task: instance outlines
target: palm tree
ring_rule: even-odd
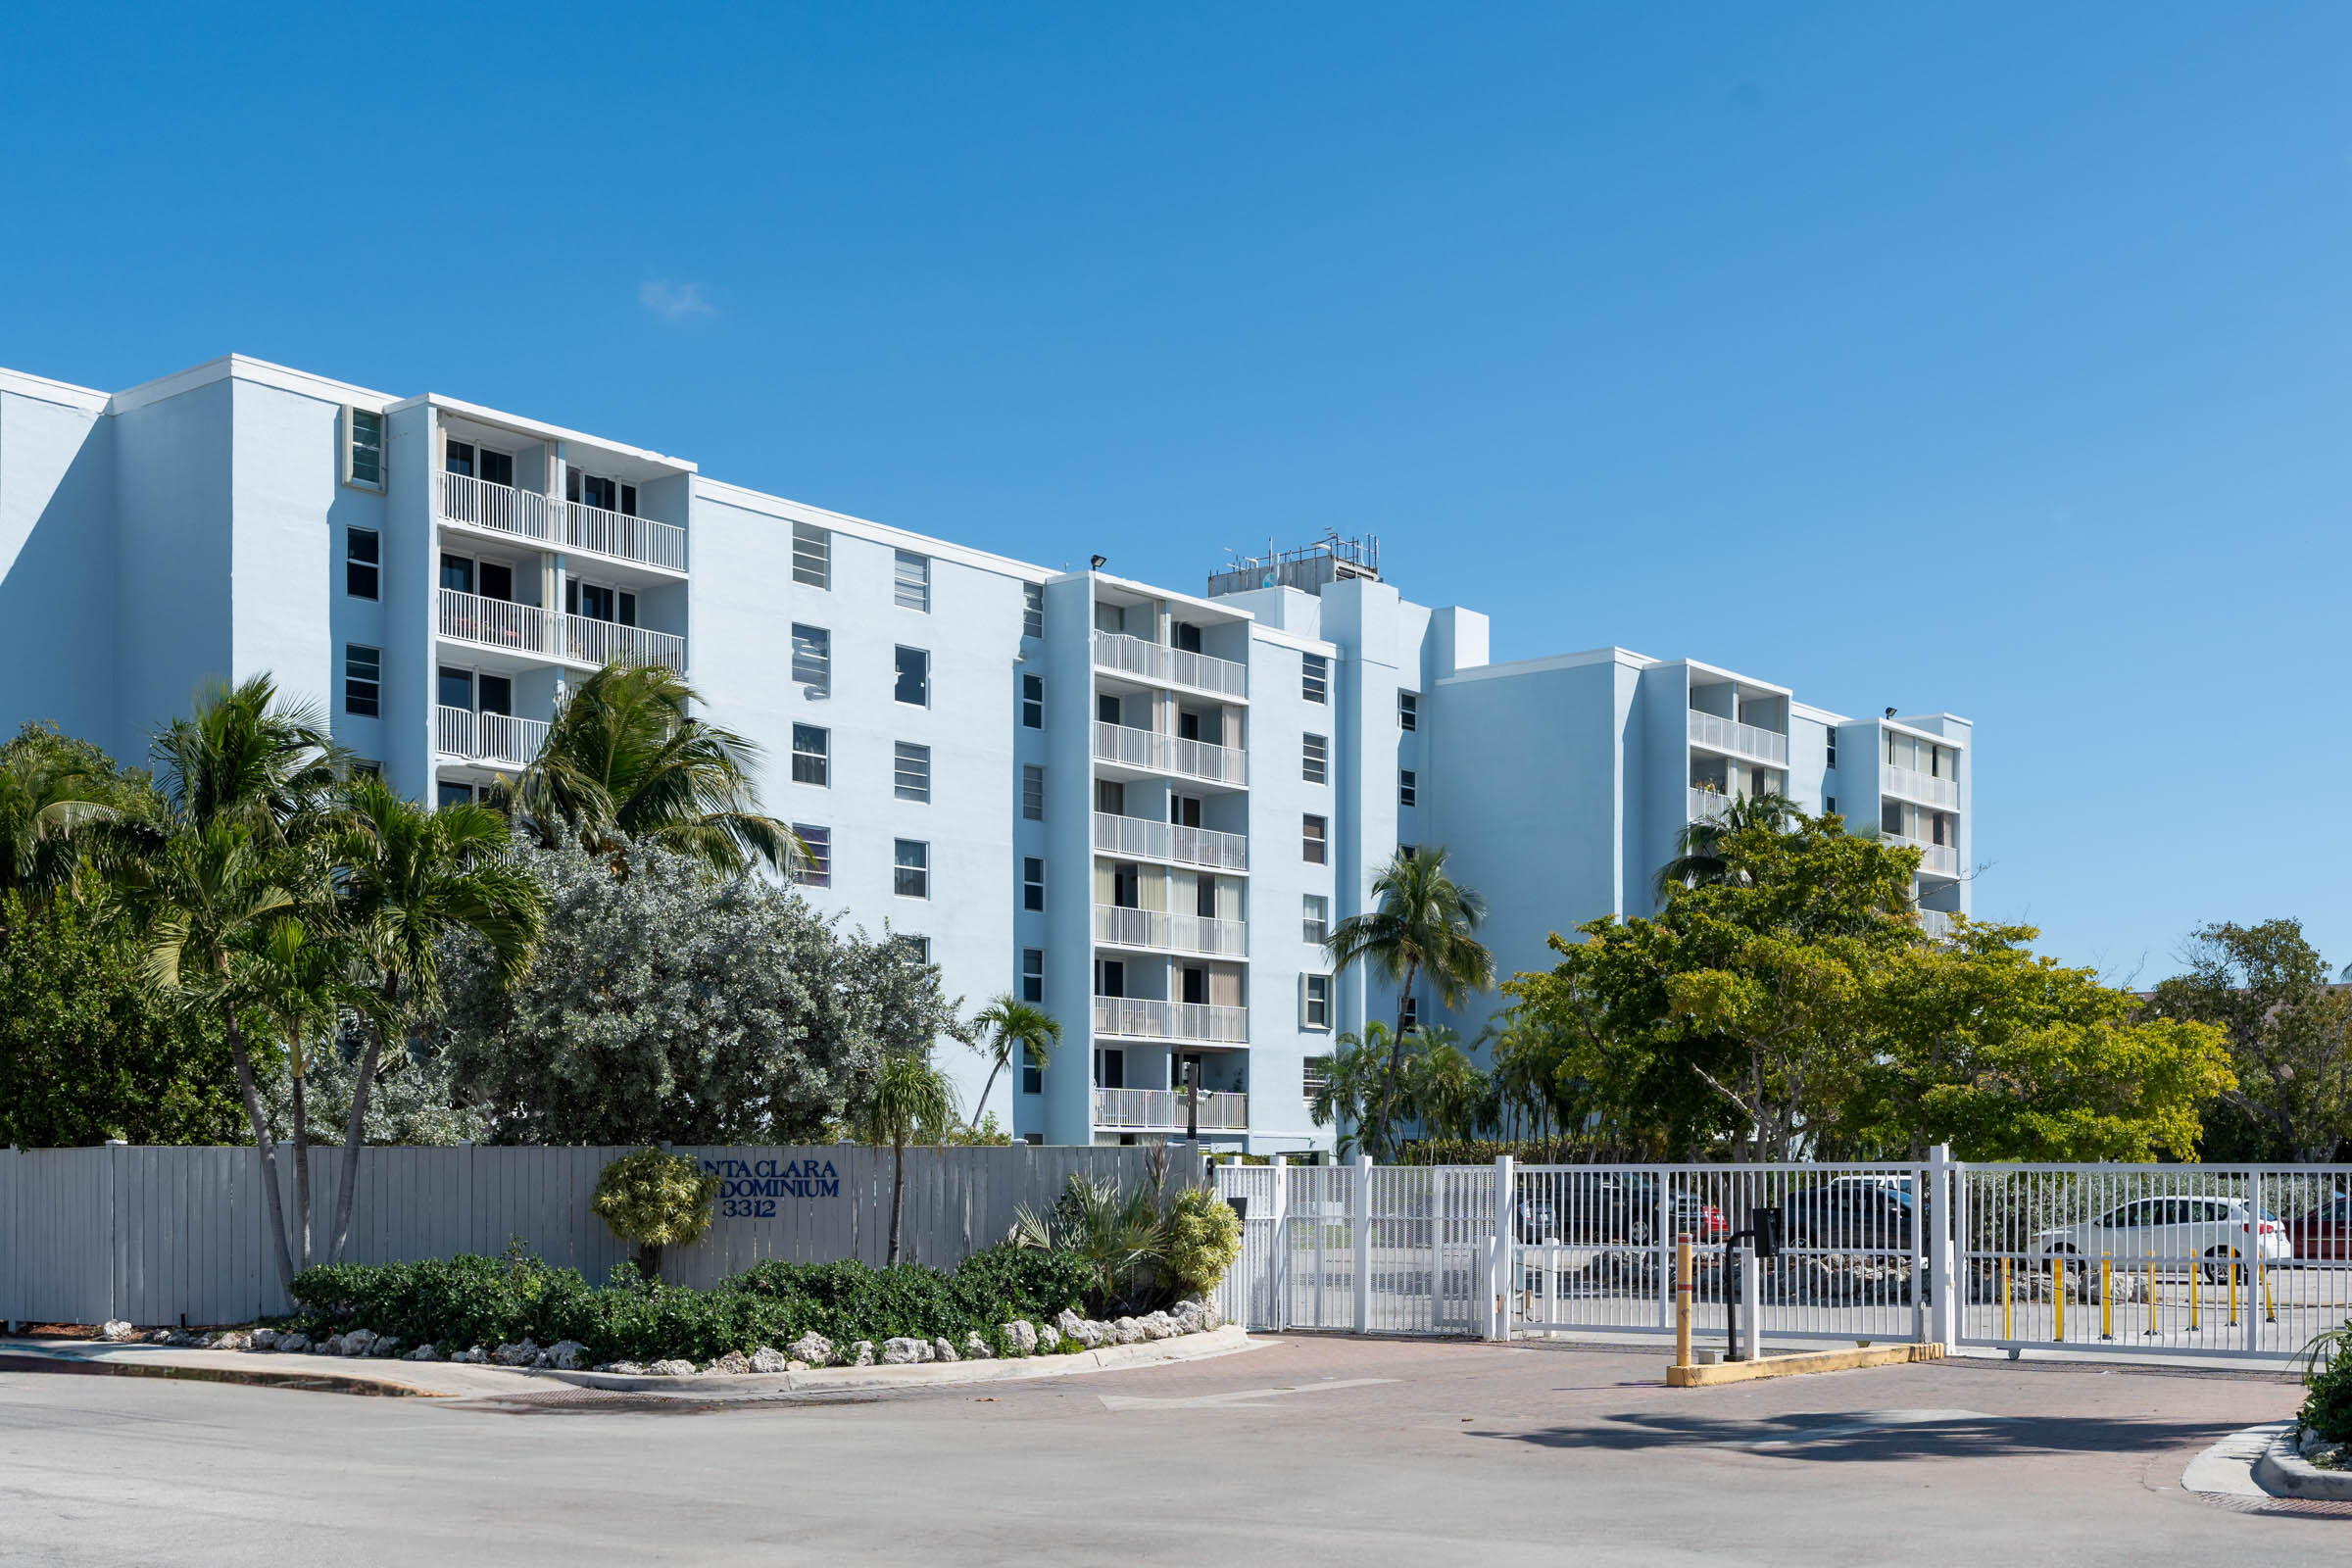
[[[1350,1032],[1340,1035],[1314,1094],[1308,1098],[1310,1118],[1317,1126],[1341,1125],[1337,1151],[1344,1158],[1359,1148],[1383,1143],[1383,1130],[1373,1126],[1380,1087],[1393,1036],[1386,1022],[1371,1019],[1360,1034]]]
[[[117,778],[95,750],[65,738],[49,726],[28,723],[16,739],[0,747],[0,946],[7,942],[8,896],[15,893],[28,909],[40,909],[52,894],[73,885],[83,862],[82,829],[135,808],[140,791],[130,782]]]
[[[367,1039],[355,1075],[327,1257],[337,1261],[348,1240],[371,1086],[385,1051],[387,1027],[416,1027],[438,1011],[441,1001],[439,954],[447,937],[467,931],[487,945],[503,979],[511,985],[526,971],[544,924],[546,899],[535,881],[501,857],[510,832],[501,813],[467,802],[430,810],[405,799],[376,777],[362,775],[350,780],[343,794],[343,827],[334,850],[340,875],[342,912],[372,968],[374,1008],[364,1017]]]
[[[869,1141],[877,1146],[888,1140],[893,1150],[895,1165],[887,1261],[895,1265],[900,1259],[906,1146],[911,1140],[927,1135],[935,1137],[957,1118],[954,1087],[924,1054],[898,1051],[883,1057],[871,1075],[859,1106],[859,1119]]]
[[[995,998],[971,1020],[975,1031],[986,1031],[986,1044],[980,1047],[991,1058],[991,1071],[973,1110],[971,1126],[975,1133],[996,1078],[1010,1067],[1017,1051],[1034,1056],[1040,1069],[1048,1065],[1053,1049],[1062,1040],[1062,1025],[1041,1007],[1018,999],[1007,993]]]
[[[348,771],[349,756],[332,740],[327,715],[318,705],[281,699],[270,675],[261,673],[230,689],[215,682],[199,690],[192,717],[174,719],[154,743],[157,778],[172,824],[201,826],[223,820],[242,822],[263,842],[288,846],[328,827],[331,798]]]
[[[355,1011],[381,1027],[380,1004],[374,992],[365,984],[357,946],[345,935],[309,929],[298,915],[280,915],[249,933],[239,945],[242,972],[237,988],[253,1012],[268,1021],[286,1056],[296,1215],[289,1264],[296,1273],[311,1266],[314,1254],[307,1086],[311,1048],[337,1035],[347,1013]]]
[[[1732,836],[1753,826],[1779,831],[1799,809],[1795,802],[1782,793],[1761,793],[1736,799],[1718,816],[1686,824],[1677,835],[1677,855],[1660,869],[1655,882],[1655,898],[1662,904],[1673,886],[1693,887],[1739,880],[1742,876],[1726,854]]]
[[[805,863],[808,853],[784,822],[760,813],[754,779],[760,749],[745,737],[691,714],[698,694],[669,668],[614,662],[587,677],[558,710],[531,764],[500,788],[497,802],[550,849],[570,841],[594,853],[617,857],[628,840],[647,841],[703,861],[724,874],[740,873],[758,859],[783,870]]]
[[[1498,1100],[1494,1081],[1461,1049],[1454,1031],[1443,1025],[1417,1031],[1417,1047],[1410,1063],[1408,1103],[1413,1114],[1427,1134],[1443,1139],[1465,1141],[1474,1138],[1494,1122]]]
[[[1368,964],[1399,985],[1398,1014],[1381,1086],[1376,1119],[1384,1142],[1394,1127],[1400,1049],[1405,1030],[1405,1010],[1417,982],[1426,977],[1445,1006],[1457,1006],[1470,993],[1492,988],[1494,965],[1491,952],[1473,936],[1487,912],[1482,895],[1456,884],[1446,871],[1448,853],[1444,846],[1423,846],[1413,855],[1397,852],[1372,882],[1375,909],[1341,921],[1324,940],[1337,972],[1358,963]]]

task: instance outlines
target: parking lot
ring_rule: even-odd
[[[1441,1563],[1445,1561],[1876,1564],[1936,1552],[2010,1563],[2189,1560],[2341,1563],[2352,1550],[2352,1519],[2269,1515],[2195,1497],[2179,1486],[2189,1458],[2232,1430],[2289,1414],[2298,1392],[2278,1377],[1964,1361],[1691,1391],[1666,1391],[1655,1352],[1294,1337],[1244,1354],[1180,1366],[891,1396],[707,1406],[566,1392],[490,1405],[123,1378],[0,1374],[0,1506],[10,1562],[108,1563],[736,1561]]]

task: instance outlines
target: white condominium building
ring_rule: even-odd
[[[1016,1135],[1060,1144],[1181,1136],[1193,1112],[1205,1142],[1260,1153],[1330,1148],[1307,1112],[1315,1069],[1339,1034],[1397,1008],[1376,979],[1332,973],[1319,941],[1332,924],[1365,908],[1371,877],[1399,846],[1447,845],[1456,878],[1484,893],[1499,970],[1544,967],[1546,935],[1609,913],[1642,914],[1682,829],[1743,795],[1775,790],[1920,846],[1919,906],[1931,926],[1969,906],[1972,725],[1941,711],[1855,719],[1800,702],[1788,687],[1690,660],[1659,661],[1615,648],[1492,664],[1484,614],[1411,603],[1381,577],[1373,542],[1333,539],[1214,572],[1201,594],[1013,560],[709,479],[691,462],[437,395],[398,397],[234,356],[115,394],[0,369],[0,726],[45,718],[134,762],[202,680],[266,672],[329,706],[338,738],[417,798],[457,799],[527,761],[569,684],[616,656],[680,668],[717,718],[766,749],[762,798],[817,855],[803,891],[819,907],[918,942],[967,1007],[1008,990],[1044,1005],[1065,1028],[1052,1062],[1000,1077],[988,1108]],[[942,1051],[969,1102],[988,1074],[977,1055]],[[1493,998],[1448,1020],[1473,1035]]]

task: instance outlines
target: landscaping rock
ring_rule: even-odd
[[[641,1376],[645,1374],[645,1368],[640,1364],[633,1361],[622,1360],[603,1364],[593,1369],[599,1372],[632,1376]]]
[[[1014,1320],[1002,1325],[1002,1331],[1008,1348],[1008,1353],[1016,1355],[1026,1355],[1034,1353],[1038,1348],[1038,1332],[1035,1326],[1027,1320]]]
[[[245,1349],[251,1348],[252,1334],[241,1330],[226,1330],[210,1335],[204,1343],[206,1348],[218,1349]]]
[[[410,1361],[424,1362],[436,1361],[440,1358],[437,1348],[433,1344],[427,1343],[408,1351],[402,1358]]]
[[[281,1353],[302,1353],[312,1349],[312,1344],[307,1335],[296,1331],[289,1331],[276,1334],[271,1348]]]
[[[1182,1332],[1172,1318],[1165,1311],[1155,1311],[1139,1321],[1147,1339],[1156,1341],[1172,1338]]]
[[[1127,1345],[1141,1342],[1147,1337],[1140,1322],[1132,1316],[1122,1316],[1110,1324],[1112,1344]]]
[[[786,1348],[789,1356],[806,1362],[814,1367],[822,1367],[831,1364],[835,1358],[835,1347],[826,1337],[813,1331],[808,1331]]]
[[[923,1342],[909,1338],[896,1337],[885,1340],[881,1361],[885,1365],[900,1365],[919,1363],[924,1357],[923,1352],[926,1348]]]
[[[496,1364],[512,1367],[532,1367],[539,1364],[543,1353],[540,1348],[527,1338],[522,1343],[500,1345],[491,1354],[491,1358]]]
[[[124,1320],[110,1320],[99,1329],[98,1339],[107,1343],[128,1343],[137,1337],[134,1326]]]
[[[755,1348],[749,1358],[750,1370],[755,1373],[769,1374],[790,1370],[796,1365],[805,1365],[805,1363],[795,1363],[782,1352],[765,1346]]]
[[[731,1350],[710,1362],[706,1370],[712,1373],[731,1375],[747,1374],[753,1370],[750,1360],[741,1351]]]
[[[252,1330],[248,1336],[246,1348],[257,1351],[266,1351],[273,1349],[279,1336],[277,1330],[264,1327]]]
[[[967,1359],[993,1359],[995,1353],[986,1338],[975,1330],[968,1333],[961,1348],[961,1354]]]
[[[1073,1310],[1065,1308],[1054,1321],[1061,1337],[1074,1341],[1082,1348],[1091,1348],[1104,1343],[1103,1332],[1105,1326],[1078,1316]]]
[[[849,1364],[858,1367],[868,1367],[875,1364],[875,1347],[871,1341],[856,1341],[851,1348],[851,1358]]]
[[[466,1349],[452,1353],[448,1358],[452,1363],[484,1364],[490,1359],[482,1347],[475,1346]]]
[[[644,1369],[646,1375],[679,1377],[696,1375],[698,1370],[693,1362],[684,1359],[668,1358],[656,1361]]]
[[[587,1347],[577,1342],[564,1340],[550,1348],[545,1354],[545,1364],[556,1369],[566,1370],[579,1370],[583,1365]]]
[[[930,1353],[924,1359],[942,1362],[954,1362],[961,1360],[961,1356],[952,1342],[943,1336],[934,1338],[927,1348]]]
[[[1036,1348],[1040,1353],[1057,1353],[1061,1348],[1064,1336],[1053,1323],[1035,1324]]]
[[[384,1336],[376,1336],[367,1353],[372,1358],[392,1358],[398,1355],[401,1342],[396,1337]]]

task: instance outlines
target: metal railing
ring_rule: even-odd
[[[1917,803],[1945,808],[1956,808],[1959,804],[1959,791],[1955,780],[1936,776],[1898,765],[1886,764],[1883,778],[1881,791]]]
[[[1243,835],[1166,823],[1152,819],[1099,811],[1094,814],[1094,846],[1099,852],[1172,861],[1237,871],[1248,869],[1248,838]]]
[[[1193,1124],[1188,1113],[1188,1093],[1180,1090],[1099,1088],[1095,1089],[1095,1125],[1105,1130],[1183,1131]],[[1243,1093],[1202,1091],[1199,1096],[1197,1126],[1203,1131],[1248,1131],[1247,1095]]]
[[[525,765],[535,759],[549,727],[547,721],[520,718],[439,704],[436,714],[437,749],[443,756]]]
[[[1247,699],[1247,666],[1241,663],[1118,633],[1096,631],[1093,644],[1094,662],[1097,668],[1134,675],[1213,694]]]
[[[501,533],[548,547],[579,551],[678,571],[686,570],[686,530],[679,526],[572,502],[554,502],[540,493],[446,471],[441,476],[441,515],[445,521]]]
[[[1094,1032],[1099,1036],[1234,1044],[1247,1043],[1248,1008],[1240,1006],[1096,996],[1094,1000]]]
[[[624,657],[637,663],[659,664],[683,672],[685,665],[685,639],[676,635],[575,615],[552,613],[540,608],[449,589],[438,591],[438,629],[441,636],[537,658],[600,665]]]
[[[1931,909],[1920,909],[1916,911],[1922,933],[1934,940],[1940,941],[1947,940],[1953,933],[1952,915],[1945,911]]]
[[[1094,912],[1094,940],[1106,945],[1209,956],[1241,956],[1247,953],[1247,925],[1242,921],[1097,904]]]
[[[1729,814],[1733,799],[1722,792],[1691,787],[1689,791],[1689,820],[1692,822],[1706,822],[1723,820]]]
[[[1241,749],[1223,747],[1136,727],[1097,720],[1095,754],[1098,760],[1155,771],[1170,772],[1206,781],[1239,785],[1247,782],[1247,757]]]
[[[1788,760],[1788,735],[1694,710],[1689,713],[1689,737],[1691,743],[1713,750],[1785,766]]]
[[[1882,834],[1883,841],[1896,847],[1916,849],[1921,852],[1921,871],[1955,876],[1960,872],[1956,846],[1939,845],[1898,834]]]

